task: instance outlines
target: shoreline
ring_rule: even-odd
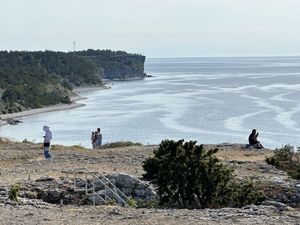
[[[8,114],[0,114],[0,127],[4,126],[8,124],[7,120],[11,120],[20,119],[24,117],[36,115],[44,113],[57,111],[68,110],[84,106],[86,105],[82,103],[76,103],[76,101],[86,99],[80,96],[81,91],[98,90],[108,89],[110,87],[104,86],[83,86],[85,87],[81,87],[73,89],[73,93],[76,95],[70,97],[72,103],[68,104],[60,104],[38,108],[26,110],[20,112]]]

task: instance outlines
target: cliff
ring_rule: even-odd
[[[97,65],[98,73],[104,79],[116,79],[120,80],[133,79],[143,79],[146,75],[144,71],[145,56],[137,54],[129,54],[123,51],[99,50],[94,50],[88,49],[90,50],[76,52],[76,54],[82,56],[86,59],[93,61]]]

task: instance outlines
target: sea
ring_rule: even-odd
[[[217,58],[150,58],[145,61],[145,72],[152,76],[143,80],[121,81],[111,81],[107,84],[110,88],[102,90],[88,89],[81,91],[81,96],[86,98],[77,102],[85,104],[85,106],[69,110],[45,113],[22,118],[23,123],[16,125],[8,125],[0,128],[0,136],[12,138],[19,141],[26,140],[36,142],[42,142],[44,133],[42,129],[43,125],[49,125],[53,133],[53,144],[78,145],[91,148],[91,132],[101,127],[104,143],[123,141],[139,142],[146,145],[158,144],[163,140],[167,139],[178,140],[183,139],[187,141],[194,140],[200,144],[239,143],[246,144],[249,135],[254,127],[259,133],[258,139],[266,147],[274,149],[287,144],[300,147],[300,57],[222,57]]]

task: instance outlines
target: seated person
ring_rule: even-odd
[[[256,132],[256,129],[253,129],[251,134],[250,134],[248,139],[249,143],[249,145],[257,149],[265,148],[261,145],[261,144],[257,139],[257,138],[259,134],[260,133]]]

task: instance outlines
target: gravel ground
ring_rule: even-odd
[[[95,207],[91,206],[82,207],[72,206],[65,206],[63,207],[53,206],[38,208],[31,206],[20,206],[0,205],[1,210],[0,215],[0,225],[15,224],[21,224],[36,225],[45,224],[68,225],[79,224],[83,225],[94,224],[112,224],[110,225],[121,224],[123,225],[128,224],[134,225],[149,224],[168,224],[181,225],[204,224],[209,225],[222,224],[226,225],[237,224],[267,224],[271,225],[278,224],[300,224],[300,211],[279,212],[274,206],[249,206],[248,208],[236,209],[227,208],[216,210],[207,209],[201,210],[187,210],[183,209],[179,210],[171,209],[143,209],[123,208],[112,206],[99,206]]]

